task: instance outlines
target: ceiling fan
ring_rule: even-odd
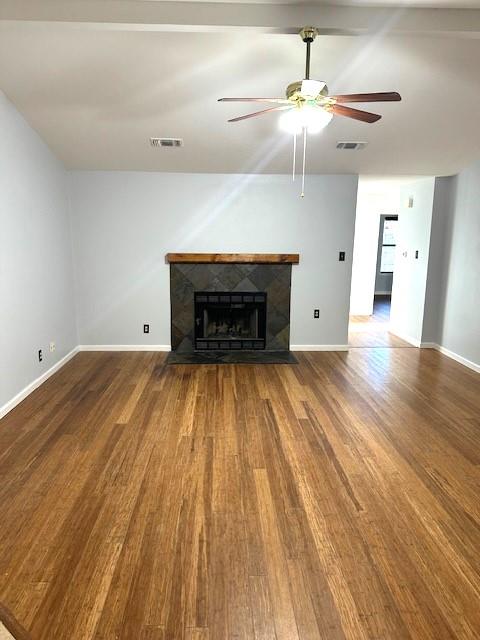
[[[328,96],[328,89],[325,82],[310,79],[310,53],[311,45],[318,34],[318,30],[313,27],[304,27],[300,32],[300,36],[306,45],[305,79],[288,84],[286,91],[286,98],[219,98],[219,102],[255,102],[275,105],[258,111],[230,119],[228,122],[237,122],[273,112],[284,112],[279,119],[279,124],[281,128],[294,135],[294,159],[293,176],[295,176],[295,165],[296,135],[303,132],[304,147],[303,154],[303,166],[302,197],[305,168],[305,157],[307,133],[316,133],[328,125],[335,114],[367,123],[374,123],[380,119],[381,115],[346,106],[345,103],[389,102],[402,100],[400,94],[396,92],[385,92],[339,95]]]

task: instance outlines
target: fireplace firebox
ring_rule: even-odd
[[[267,294],[263,292],[223,292],[202,291],[194,293],[195,315],[195,349],[200,351],[211,350],[258,350],[265,349],[266,337],[266,314]]]

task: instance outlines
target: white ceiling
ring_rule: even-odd
[[[406,7],[453,8],[480,8],[480,0],[209,0],[213,3],[227,3],[274,4],[292,4],[300,5],[313,4],[321,6],[348,6],[371,7]],[[174,0],[177,2],[205,2],[205,0]],[[150,2],[159,2],[162,0],[146,0]]]
[[[0,22],[0,86],[68,168],[84,169],[216,172],[290,172],[292,139],[278,130],[277,115],[272,114],[230,125],[226,119],[257,109],[247,106],[217,103],[221,96],[281,96],[289,82],[303,78],[304,47],[298,36],[248,32],[182,32],[94,29],[82,25],[20,22]],[[367,36],[320,36],[312,48],[312,77],[327,81],[331,93],[399,90],[404,101],[368,107],[385,117],[373,126],[337,117],[322,134],[310,137],[308,145],[308,172],[313,173],[411,174],[444,175],[454,173],[480,155],[480,127],[477,120],[480,99],[480,38],[385,35]],[[149,136],[183,137],[186,145],[180,149],[151,149]],[[367,149],[359,152],[336,151],[337,140],[368,141]]]

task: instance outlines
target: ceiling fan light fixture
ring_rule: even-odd
[[[295,107],[285,112],[279,119],[279,127],[286,132],[296,135],[300,133],[305,129],[308,133],[313,134],[318,133],[329,124],[333,117],[333,113],[327,111],[321,107],[306,104],[300,107]]]

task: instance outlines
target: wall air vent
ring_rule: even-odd
[[[164,138],[150,137],[150,145],[155,148],[160,147],[168,147],[172,148],[177,147],[182,147],[184,143],[183,139],[177,138]]]
[[[367,143],[366,142],[350,141],[340,141],[338,142],[337,143],[336,148],[342,150],[362,150],[366,147]]]

